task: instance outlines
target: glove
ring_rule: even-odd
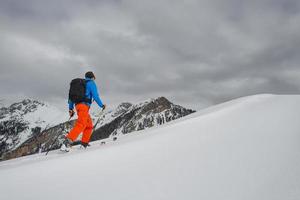
[[[105,110],[106,109],[106,105],[104,104],[103,103],[102,110]]]
[[[75,113],[74,110],[69,110],[69,115],[71,119],[73,117]]]

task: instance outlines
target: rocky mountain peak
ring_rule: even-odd
[[[117,107],[120,109],[125,108],[123,109],[128,109],[132,106],[134,105],[128,102],[124,102],[122,103]]]
[[[45,104],[40,102],[36,100],[28,99],[26,99],[20,102],[15,103],[9,106],[7,109],[11,114],[17,112],[15,111],[20,111],[21,113],[19,114],[27,114],[27,113],[35,111],[38,107],[39,106],[44,106]]]
[[[112,112],[112,117],[106,115],[106,119],[111,119],[109,120],[104,120],[100,123],[100,127],[95,131],[92,137],[92,140],[97,140],[102,139],[113,136],[118,135],[126,134],[135,131],[137,131],[152,127],[161,125],[168,122],[185,116],[194,112],[193,110],[182,107],[174,104],[170,102],[167,98],[163,97],[157,97],[159,98],[149,100],[139,104],[133,105],[129,103],[122,104],[117,108],[117,112]]]
[[[128,102],[124,102],[120,104],[119,105],[116,109],[114,113],[113,112],[112,117],[115,117],[123,114],[127,112],[127,111],[134,105]]]
[[[169,100],[164,97],[160,97],[158,98],[153,100],[145,104],[142,109],[142,114],[144,114],[150,111],[154,113],[159,113],[167,109],[171,109],[172,105],[173,105]]]
[[[5,153],[14,150],[24,142],[29,139],[41,133],[42,130],[46,130],[54,125],[61,123],[63,118],[65,118],[62,112],[54,107],[48,105],[39,101],[30,99],[25,99],[21,101],[14,103],[7,107],[2,107],[0,110],[0,158]]]

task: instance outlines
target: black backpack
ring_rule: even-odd
[[[88,82],[84,79],[78,78],[74,79],[73,79],[70,84],[69,95],[69,100],[76,104],[84,102],[91,103],[91,99],[90,99],[85,96],[86,88],[86,82]]]

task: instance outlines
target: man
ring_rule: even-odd
[[[74,113],[74,103],[77,112],[78,118],[73,129],[66,135],[65,140],[61,148],[62,151],[69,151],[72,144],[77,138],[78,136],[81,132],[83,133],[81,142],[82,146],[86,148],[89,144],[90,138],[92,134],[93,129],[93,125],[92,120],[89,114],[89,110],[93,100],[104,110],[106,106],[102,102],[99,96],[98,92],[97,87],[94,81],[96,79],[94,73],[90,71],[85,74],[85,97],[86,101],[81,102],[77,103],[76,104],[69,99],[68,101],[69,107],[69,113],[70,117],[73,117]]]

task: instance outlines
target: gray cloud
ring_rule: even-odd
[[[123,101],[137,101],[158,96],[166,96],[177,103],[194,108],[200,108],[241,96],[259,93],[274,93],[283,94],[300,92],[300,60],[299,56],[300,50],[300,3],[296,0],[281,1],[277,0],[243,1],[232,0],[226,1],[191,0],[187,1],[151,1],[135,0],[113,1],[109,0],[101,1],[70,1],[44,1],[30,0],[23,2],[14,0],[0,1],[0,93],[4,96],[24,95],[56,103],[65,101],[69,82],[72,78],[82,76],[87,69],[95,71],[99,87],[104,101],[109,104],[117,104]]]

